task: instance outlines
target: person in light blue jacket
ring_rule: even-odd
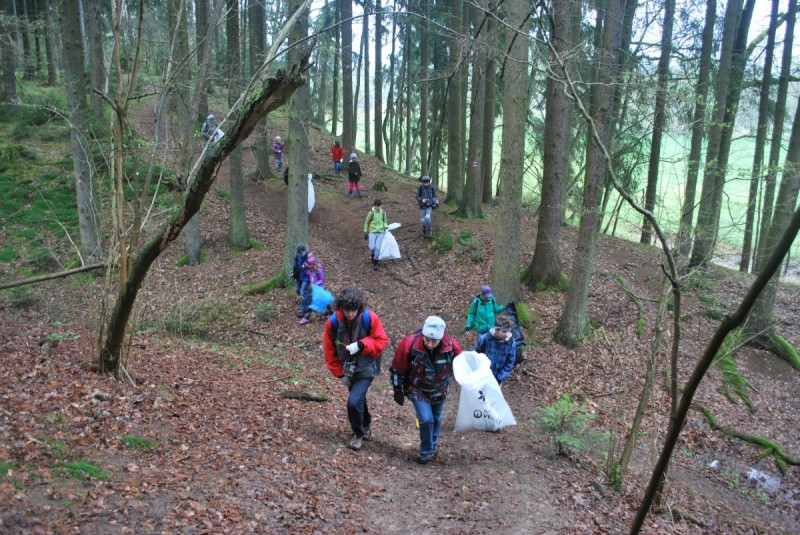
[[[495,326],[485,333],[480,335],[473,349],[477,352],[485,354],[491,360],[491,370],[498,383],[501,384],[507,379],[514,367],[516,352],[516,344],[511,330],[514,325],[513,320],[504,314],[495,317]]]

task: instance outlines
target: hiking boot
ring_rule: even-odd
[[[365,425],[364,430],[364,434],[362,438],[366,441],[371,441],[372,439],[372,432],[370,427]]]
[[[426,454],[420,454],[417,459],[418,464],[426,464],[432,460],[435,456],[436,452],[432,453]]]
[[[301,312],[297,312],[296,315],[297,318],[303,318],[305,314]]]
[[[360,437],[354,434],[350,441],[348,446],[351,450],[355,451],[359,451],[361,449],[363,437]]]
[[[361,191],[360,190],[356,193],[358,193],[358,197],[361,198],[363,197],[363,195]]]
[[[348,197],[352,198],[353,194],[351,190],[349,193],[348,191]]]
[[[299,323],[301,325],[302,325],[306,324],[310,322],[310,319],[306,317],[302,317],[302,318]]]
[[[378,260],[373,258],[372,263],[374,272],[378,270],[379,262]]]

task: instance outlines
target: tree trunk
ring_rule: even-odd
[[[717,238],[717,228],[715,199],[719,198],[715,192],[720,186],[718,179],[724,175],[721,167],[721,149],[728,95],[730,90],[731,72],[738,21],[742,11],[742,0],[731,0],[726,7],[720,57],[715,88],[715,99],[712,123],[710,128],[706,152],[706,158],[695,238],[689,265],[692,268],[705,266],[712,258]]]
[[[365,3],[362,33],[362,49],[364,68],[364,151],[368,154],[371,150],[371,146],[370,111],[370,93],[369,89],[370,83],[369,52],[369,6]]]
[[[405,104],[403,116],[405,121],[405,163],[404,174],[410,175],[412,165],[413,157],[412,141],[413,137],[411,127],[413,86],[411,78],[412,66],[414,57],[411,53],[411,34],[410,27],[407,27],[406,36],[404,47],[405,81],[405,86],[404,90],[405,98]]]
[[[362,38],[359,47],[359,51],[356,64],[356,74],[355,76],[356,84],[353,95],[353,147],[355,147],[358,142],[357,138],[358,134],[358,103],[360,99],[361,74],[364,55],[363,53],[364,41]]]
[[[708,83],[711,66],[714,27],[716,22],[716,0],[706,0],[706,11],[700,55],[700,65],[697,82],[694,93],[695,99],[695,105],[692,122],[690,148],[687,167],[687,176],[677,243],[677,249],[681,255],[686,256],[690,253],[693,230],[693,224],[697,183],[705,126],[705,112],[707,103]]]
[[[101,360],[104,372],[117,372],[127,324],[138,293],[150,267],[158,257],[180,233],[197,212],[214,182],[220,167],[232,150],[245,140],[254,129],[258,121],[270,112],[282,106],[305,81],[303,73],[306,67],[307,58],[303,58],[301,64],[294,64],[287,74],[282,74],[280,78],[274,78],[259,80],[256,93],[243,101],[242,108],[237,120],[231,126],[217,148],[203,160],[199,167],[191,188],[187,190],[177,213],[155,233],[136,255],[132,263],[128,276],[121,285],[119,297],[107,324],[106,336],[101,353]]]
[[[255,73],[263,61],[266,45],[266,18],[264,0],[248,0],[249,14],[249,47],[251,76]],[[255,179],[265,179],[271,175],[270,162],[270,138],[265,119],[257,127],[252,151],[255,157],[256,162]]]
[[[208,32],[208,18],[211,12],[210,0],[195,0],[195,38],[198,45],[203,42]],[[208,95],[205,89],[199,96],[199,102],[197,115],[194,120],[201,124],[206,118],[209,113],[208,100]],[[202,54],[197,53],[198,68],[202,71],[202,63],[203,59]]]
[[[533,258],[526,272],[528,286],[532,289],[552,287],[559,285],[562,276],[560,264],[560,237],[563,218],[564,194],[569,172],[570,152],[570,135],[572,128],[572,104],[562,79],[564,75],[551,53],[548,69],[550,73],[547,80],[541,200],[536,242]],[[577,14],[576,5],[570,0],[554,0],[552,7],[551,36],[552,45],[559,57],[565,57],[571,49],[574,38],[572,31]]]
[[[510,46],[503,76],[503,107],[504,113],[500,170],[503,186],[496,229],[495,248],[495,258],[503,260],[492,263],[492,285],[499,303],[518,299],[520,295],[520,245],[522,201],[527,113],[529,105],[526,70],[528,59],[530,22],[528,1],[524,0],[512,0],[507,7],[507,18],[506,41]]]
[[[334,36],[334,55],[333,64],[332,87],[331,122],[332,120],[331,133],[335,136],[337,136],[339,109],[340,67],[341,36],[340,29],[340,12],[337,5],[334,16],[335,21]],[[350,151],[351,147],[344,145],[346,153]]]
[[[759,92],[758,117],[753,162],[747,208],[742,251],[739,267],[741,272],[749,273],[752,250],[752,236],[755,223],[755,215],[757,206],[757,198],[761,177],[767,132],[769,109],[769,97],[771,81],[775,39],[778,20],[779,0],[772,0],[772,8],[768,30],[763,71]]]
[[[343,146],[350,150],[355,150],[355,136],[353,90],[352,45],[353,41],[352,30],[352,0],[338,0],[340,8],[340,15],[342,74],[342,121],[343,131],[342,136]]]
[[[758,237],[758,245],[754,268],[756,274],[761,269],[759,265],[766,261],[766,241],[772,216],[776,178],[780,156],[786,110],[786,104],[793,52],[793,35],[796,22],[797,4],[794,0],[789,0],[786,18],[786,27],[784,35],[781,69],[775,103],[774,124],[771,139],[767,173],[765,177],[761,222]]]
[[[12,29],[11,21],[14,20],[13,13],[13,0],[2,0],[2,18],[0,18],[0,51],[2,55],[3,80],[2,85],[2,92],[0,100],[7,104],[10,112],[16,114],[18,107],[16,84],[16,72],[17,61]]]
[[[648,177],[644,209],[652,213],[654,211],[658,181],[658,175],[660,163],[661,145],[665,120],[665,112],[666,92],[669,75],[669,66],[672,50],[672,39],[675,5],[675,0],[667,0],[664,5],[664,17],[660,50],[660,56],[657,69],[657,81],[653,128],[648,168]],[[652,229],[647,218],[643,218],[640,242],[650,245]]]
[[[419,117],[420,151],[420,164],[421,174],[430,176],[429,155],[428,124],[429,119],[428,114],[428,101],[429,97],[428,86],[429,40],[428,19],[429,15],[428,0],[421,0],[420,5],[420,11],[421,17],[418,25],[420,34],[420,66],[419,75],[421,80],[419,87],[420,100]]]
[[[83,136],[89,131],[87,124],[87,110],[86,83],[83,67],[83,55],[80,28],[80,15],[77,0],[63,0],[60,12],[66,90],[71,122],[70,135],[72,144],[73,164],[75,175],[82,259],[82,263],[96,263],[102,260],[105,255],[102,239],[97,180],[91,168],[88,148],[89,140]]]
[[[289,110],[289,145],[291,149],[288,156],[290,173],[287,200],[287,216],[284,241],[283,260],[285,279],[288,284],[291,280],[292,267],[298,244],[308,245],[308,169],[309,141],[306,127],[310,108],[310,91],[306,84],[297,89],[291,102]],[[308,12],[303,12],[290,38],[290,44],[303,43],[308,34]],[[288,60],[290,64],[301,62],[307,44],[301,44],[290,49]],[[350,76],[346,71],[344,77]]]
[[[800,187],[800,99],[796,109],[785,162],[782,180],[765,244],[764,256],[771,259],[775,251],[779,248],[778,243],[790,223],[797,200]],[[768,340],[774,330],[773,312],[780,278],[779,274],[771,280],[762,294],[758,297],[744,330],[745,339],[753,337],[756,341]]]
[[[375,64],[374,87],[374,134],[375,156],[379,161],[384,162],[384,154],[382,134],[383,109],[382,104],[383,93],[382,52],[382,43],[383,29],[381,0],[375,0],[375,41],[374,60]]]
[[[464,115],[465,103],[462,98],[462,88],[464,67],[462,58],[463,48],[461,38],[462,28],[462,11],[464,7],[461,2],[453,2],[450,7],[450,26],[455,33],[449,39],[451,75],[447,92],[447,111],[448,123],[447,146],[448,150],[447,163],[447,190],[446,203],[454,202],[461,206],[464,190],[464,146],[462,142],[462,135],[464,128]]]
[[[97,117],[102,117],[103,111],[102,97],[98,92],[103,92],[105,84],[105,66],[103,48],[103,21],[101,11],[101,2],[97,1],[88,2],[88,36],[90,60],[90,83],[92,91],[91,94],[91,109],[93,114]]]
[[[229,246],[235,250],[245,250],[249,248],[249,236],[247,226],[242,165],[242,149],[238,147],[231,152],[229,160],[231,201],[228,240]],[[227,4],[226,34],[227,48],[227,70],[226,77],[228,81],[228,105],[233,108],[240,95],[240,83],[241,64],[239,42],[240,37],[238,0],[226,0]],[[231,116],[231,120],[235,120],[235,116]]]
[[[485,94],[484,72],[485,62],[483,54],[479,52],[480,48],[476,46],[473,50],[472,62],[471,93],[469,112],[469,137],[467,151],[467,175],[463,198],[459,210],[459,215],[470,219],[482,217],[482,176],[483,120],[484,116],[483,105]],[[475,17],[481,18],[474,22],[476,27],[482,23],[483,15],[483,10],[474,10]]]
[[[31,80],[34,76],[34,64],[32,56],[32,49],[30,37],[31,30],[33,26],[31,22],[27,8],[27,4],[26,0],[17,0],[17,19],[20,26],[20,31],[22,42],[22,52],[23,80]]]
[[[614,117],[614,86],[618,83],[621,66],[621,48],[624,32],[631,29],[623,27],[624,0],[609,0],[604,24],[603,43],[596,56],[597,64],[605,67],[597,70],[597,83],[592,89],[592,107],[599,143],[592,141],[586,148],[586,174],[583,192],[583,210],[578,235],[578,241],[574,257],[570,288],[557,329],[556,340],[570,347],[579,345],[586,331],[586,307],[591,276],[593,270],[599,217],[598,211],[606,172],[605,162],[600,143],[604,146],[610,146]]]
[[[37,8],[41,14],[45,44],[45,49],[47,65],[47,85],[50,86],[56,85],[57,81],[56,62],[53,34],[54,29],[53,27],[51,10],[49,0],[36,0],[37,4]]]
[[[482,148],[481,152],[482,156],[481,180],[482,184],[482,201],[488,203],[492,201],[493,173],[493,157],[495,118],[496,72],[496,63],[494,59],[494,51],[486,56],[485,61],[484,91],[483,116]],[[487,18],[486,25],[491,50],[496,51],[493,19]],[[495,9],[490,7],[489,12]]]
[[[392,128],[394,120],[394,109],[393,105],[394,101],[395,74],[396,60],[396,40],[398,23],[396,17],[392,17],[392,35],[390,41],[391,45],[389,59],[389,85],[386,103],[386,115],[383,120],[382,125],[382,136],[383,142],[386,148],[386,161],[389,167],[394,167],[394,146],[391,139]],[[393,11],[397,11],[397,0],[393,1]]]

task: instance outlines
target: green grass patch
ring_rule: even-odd
[[[91,479],[100,480],[104,480],[109,477],[109,473],[105,472],[99,467],[87,461],[76,461],[72,462],[65,462],[54,467],[54,472],[57,476],[84,481]]]
[[[704,295],[703,296],[702,294],[697,296],[698,300],[702,303],[712,306],[716,306],[716,300],[712,297]]]
[[[450,234],[444,234],[446,235],[435,237],[433,244],[433,249],[437,254],[443,255],[452,250],[453,246],[453,236]]]
[[[142,451],[150,451],[157,450],[158,446],[152,441],[144,438],[133,435],[126,435],[122,437],[122,442],[126,447]]]
[[[213,329],[221,323],[223,319],[231,314],[229,305],[223,302],[215,300],[202,300],[186,304],[180,304],[167,315],[164,322],[165,330],[172,335],[204,339],[208,337]]]
[[[184,267],[188,265],[188,257],[185,253],[177,260],[176,265],[178,267]],[[201,249],[199,262],[200,264],[204,263],[207,257],[207,253],[205,249]]]
[[[0,478],[4,478],[4,479],[8,477],[9,473],[19,471],[19,467],[11,463],[0,462]]]
[[[28,309],[34,306],[38,299],[35,293],[27,286],[19,286],[17,287],[8,289],[0,292],[0,304],[3,308],[21,310]]]
[[[229,190],[219,188],[215,190],[219,198],[230,200],[231,194]]]
[[[62,440],[49,439],[45,439],[44,441],[48,446],[53,457],[57,460],[62,460],[64,456],[65,444]]]
[[[255,314],[256,319],[262,322],[270,322],[274,318],[275,308],[274,304],[270,302],[259,304],[256,309]]]
[[[470,260],[474,263],[481,263],[485,262],[485,253],[480,250],[476,250],[471,252],[470,256]]]
[[[711,309],[706,312],[707,317],[708,317],[715,320],[721,320],[725,317],[724,313],[718,310],[714,309]]]

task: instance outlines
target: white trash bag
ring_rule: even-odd
[[[378,257],[379,260],[400,259],[401,257],[399,246],[396,240],[388,228],[397,228],[401,225],[398,223],[393,223],[387,227],[387,229],[384,233],[381,244]],[[392,225],[398,225],[395,227]]]
[[[315,205],[315,194],[313,182],[312,183],[313,174],[309,173],[308,176],[308,213],[311,213]]]
[[[486,355],[472,351],[466,351],[453,359],[453,370],[455,378],[461,387],[461,396],[454,431],[458,432],[474,430],[485,431],[495,431],[507,426],[516,425],[516,421],[490,368],[491,362]]]

